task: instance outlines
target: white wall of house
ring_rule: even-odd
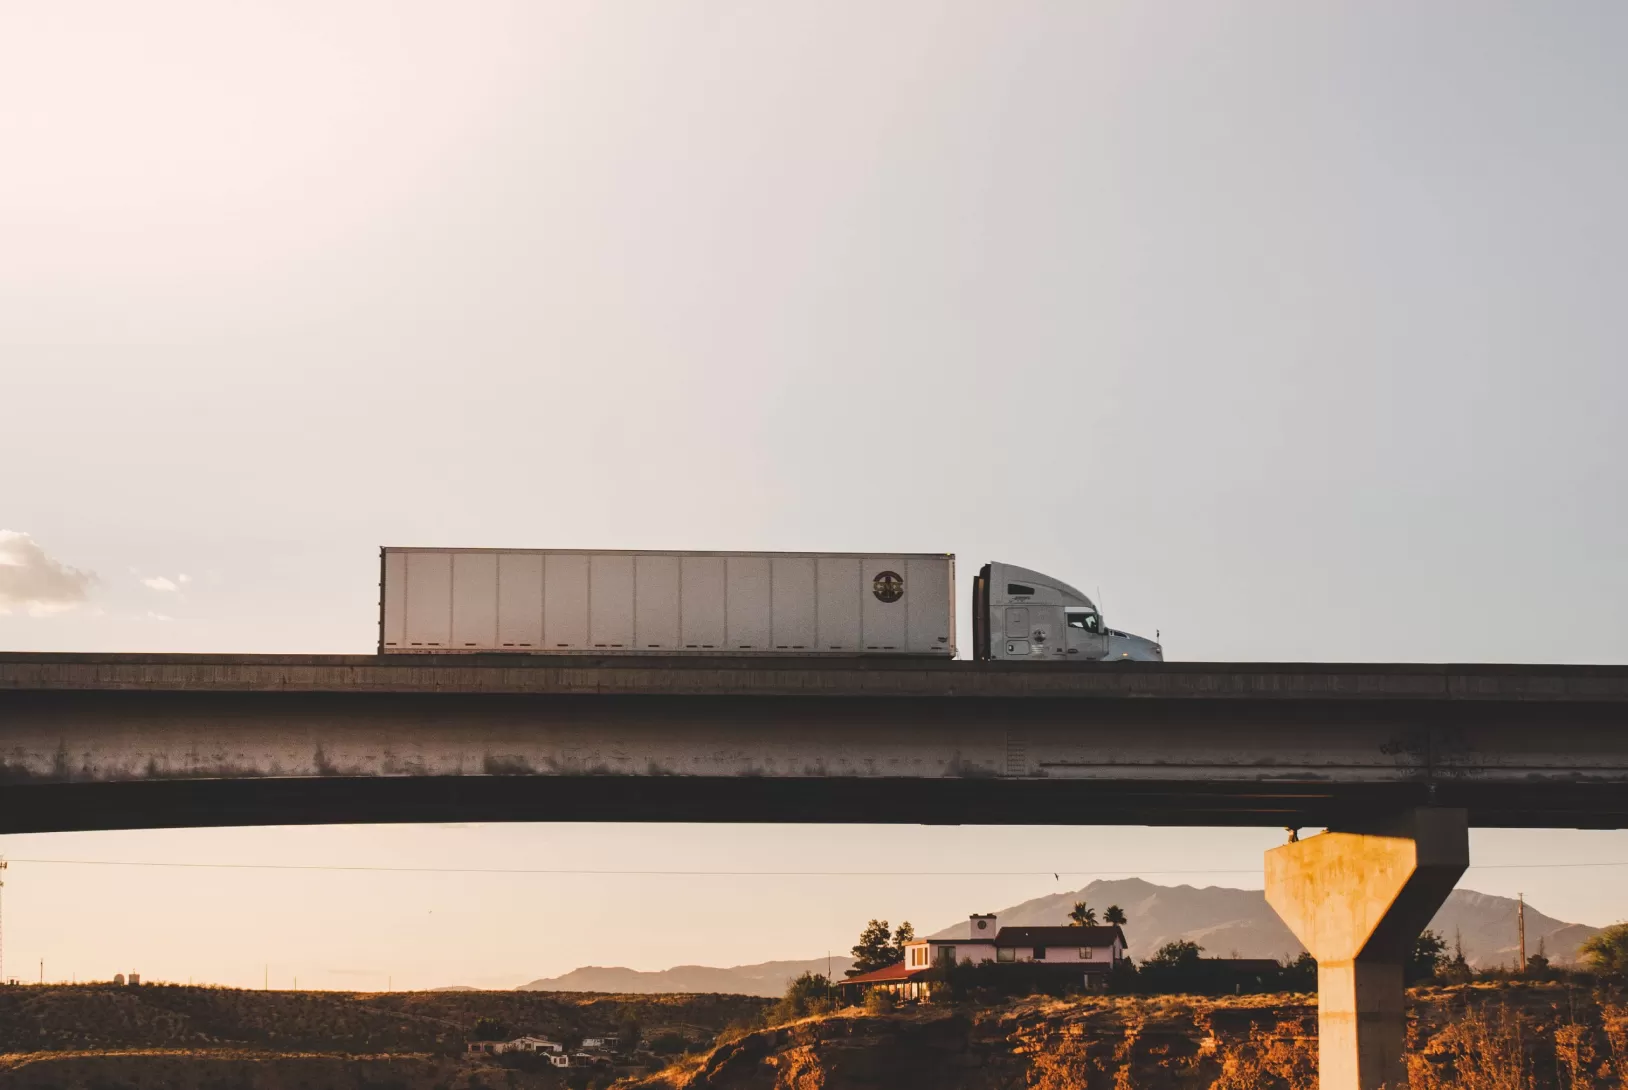
[[[998,961],[1022,962],[1039,960],[1045,963],[1076,963],[1112,965],[1114,958],[1114,946],[1088,947],[1049,945],[1043,948],[1043,957],[1037,960],[1035,947],[1003,947],[997,956]]]
[[[905,949],[905,965],[911,969],[927,968],[938,963],[944,950],[952,950],[954,962],[970,961],[976,963],[995,959],[995,948],[992,943],[974,943],[952,940],[911,943]]]

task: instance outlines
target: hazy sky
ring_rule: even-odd
[[[963,577],[992,558],[1045,570],[1100,595],[1112,624],[1161,636],[1172,659],[1628,661],[1628,435],[1623,428],[1628,273],[1628,9],[1616,2],[909,3],[30,3],[0,0],[0,529],[0,649],[366,652],[374,645],[379,544],[955,551]],[[877,912],[939,923],[1056,887],[1027,880],[478,881],[18,867],[8,888],[8,962],[119,940],[75,971],[106,974],[128,962],[249,984],[262,962],[376,969],[398,938],[422,950],[408,983],[524,979],[593,959],[651,966],[823,951]],[[277,858],[730,859],[964,858],[967,841],[998,870],[1016,843],[1047,868],[1239,866],[1230,883],[1259,885],[1259,832],[490,828],[104,834],[0,841],[11,856]],[[1541,874],[1547,911],[1596,923],[1623,915],[1628,868]],[[1478,853],[1628,859],[1628,837],[1484,834]]]

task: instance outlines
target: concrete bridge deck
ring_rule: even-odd
[[[0,831],[345,821],[492,820],[858,821],[972,823],[1327,825],[1417,805],[1461,806],[1478,825],[1608,827],[1628,825],[1628,667],[1605,666],[1194,663],[1073,665],[910,660],[650,657],[89,655],[0,653]]]

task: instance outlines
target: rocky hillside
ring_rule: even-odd
[[[852,1010],[730,1037],[706,1054],[683,1061],[655,1075],[623,1080],[618,1090],[855,1090],[884,1086],[918,1086],[946,1090],[1076,1090],[1133,1087],[1137,1090],[1316,1090],[1316,1011],[1309,995],[1212,1000],[1182,997],[1031,999],[988,1008],[959,1009],[924,1006],[878,1016]],[[1422,990],[1411,996],[1410,1080],[1415,1090],[1455,1087],[1526,1089],[1561,1086],[1585,1090],[1623,1085],[1617,1073],[1628,1068],[1628,1007],[1554,984],[1508,988],[1477,986]]]

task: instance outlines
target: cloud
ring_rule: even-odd
[[[0,614],[20,608],[37,617],[73,608],[87,600],[89,588],[97,579],[93,573],[69,567],[49,556],[28,533],[0,529]]]
[[[156,576],[149,578],[141,579],[142,584],[155,591],[168,592],[173,592],[178,589],[176,583],[163,576]]]

